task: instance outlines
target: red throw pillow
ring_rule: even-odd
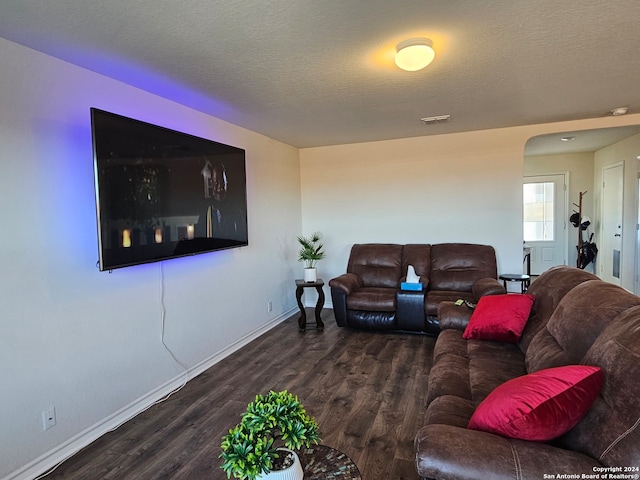
[[[512,343],[517,343],[520,339],[528,318],[535,298],[529,294],[504,294],[502,295],[489,295],[481,297],[463,334],[463,338],[497,341]]]
[[[600,367],[573,365],[542,370],[510,380],[493,390],[477,408],[468,424],[468,428],[494,433],[505,437],[542,442],[554,439],[565,433],[575,426],[587,412],[599,394],[603,380],[603,373]]]

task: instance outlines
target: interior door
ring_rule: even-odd
[[[602,245],[599,249],[598,255],[599,259],[599,276],[604,280],[619,285],[621,285],[622,250],[623,191],[623,165],[620,163],[603,168],[601,240]]]
[[[551,175],[524,177],[523,183],[523,238],[526,245],[530,247],[531,257],[531,275],[539,275],[553,266],[567,264],[567,205],[566,174],[555,174]]]

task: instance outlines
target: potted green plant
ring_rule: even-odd
[[[296,480],[301,480],[303,476],[302,468],[295,450],[318,443],[320,434],[316,421],[307,414],[298,397],[285,390],[279,392],[271,391],[265,395],[257,395],[254,401],[248,404],[246,412],[242,415],[241,422],[228,432],[222,442],[221,467],[230,478],[249,480],[278,478]]]
[[[303,236],[298,236],[297,239],[301,247],[299,251],[298,260],[305,263],[305,267],[304,278],[305,282],[315,282],[317,279],[316,263],[325,257],[325,253],[323,249],[323,244],[321,243],[322,235],[320,232],[316,232],[307,237]]]

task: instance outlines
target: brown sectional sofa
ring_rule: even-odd
[[[437,334],[440,330],[437,317],[439,302],[463,299],[475,302],[483,295],[505,292],[503,285],[497,280],[497,268],[495,251],[492,246],[462,243],[424,244],[388,244],[372,243],[352,245],[346,273],[329,281],[334,312],[338,326],[374,330],[413,331]],[[401,283],[405,277],[409,265],[413,266],[425,288],[423,293],[408,292],[400,290]]]
[[[422,479],[506,479],[521,480],[551,478],[605,478],[603,467],[640,468],[640,298],[617,286],[602,281],[589,273],[570,267],[555,267],[533,281],[528,292],[535,300],[520,342],[511,344],[482,340],[465,340],[462,333],[471,315],[471,310],[444,302],[440,308],[441,332],[436,341],[433,363],[428,382],[427,407],[424,425],[415,437],[416,468]],[[525,441],[467,428],[469,421],[479,404],[497,387],[510,379],[552,367],[575,364],[598,366],[604,371],[604,381],[600,395],[579,423],[565,434],[549,442]]]

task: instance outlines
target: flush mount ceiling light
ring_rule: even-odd
[[[626,107],[620,107],[612,110],[611,111],[612,115],[615,116],[619,116],[624,115],[628,112],[628,108]]]
[[[395,58],[395,62],[398,67],[406,71],[417,71],[422,69],[429,65],[435,58],[435,52],[433,48],[433,44],[431,40],[427,38],[412,38],[399,43],[397,46],[397,52]]]

